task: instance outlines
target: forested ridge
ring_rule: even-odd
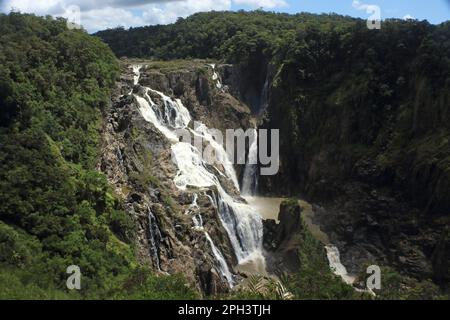
[[[108,46],[83,31],[67,29],[65,20],[13,13],[0,16],[0,275],[0,299],[110,298],[133,297],[159,298],[194,297],[194,293],[184,286],[181,277],[157,279],[137,264],[134,252],[133,235],[134,224],[122,209],[120,201],[113,193],[104,175],[95,170],[100,145],[101,111],[109,103],[110,91],[118,75],[118,62]],[[76,264],[82,271],[82,290],[69,292],[66,288],[66,268]]]
[[[197,13],[185,19],[180,18],[175,24],[150,26],[125,29],[121,27],[101,31],[94,34],[104,40],[111,48],[118,57],[133,57],[150,58],[166,60],[196,58],[207,58],[222,59],[232,62],[244,63],[250,55],[264,52],[269,56],[281,50],[282,44],[287,44],[297,31],[319,28],[323,30],[329,29],[343,30],[361,20],[336,15],[319,15],[304,13],[294,15],[261,11],[219,12]]]

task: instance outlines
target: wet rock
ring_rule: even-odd
[[[136,202],[141,202],[142,200],[142,199],[141,195],[140,195],[136,193],[132,193],[129,197],[130,197],[130,200],[129,200],[131,203]]]
[[[224,285],[223,281],[220,276],[214,268],[210,268],[207,264],[203,264],[199,269],[198,274],[200,281],[201,286],[204,293],[209,296],[213,295],[217,295],[229,292],[229,288],[225,285]]]

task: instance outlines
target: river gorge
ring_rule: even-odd
[[[258,195],[258,132],[253,128],[253,144],[250,140],[245,153],[246,164],[235,166],[223,146],[214,139],[212,127],[223,131],[243,126],[245,131],[261,121],[246,106],[231,94],[229,87],[222,85],[222,76],[217,73],[216,65],[199,62],[165,74],[144,60],[131,63],[123,62],[124,72],[113,107],[106,137],[108,142],[104,156],[105,170],[111,182],[127,201],[129,208],[134,211],[142,229],[138,244],[142,261],[151,261],[156,270],[163,273],[183,272],[207,294],[228,290],[239,284],[243,276],[256,275],[276,277],[273,267],[265,265],[272,259],[270,251],[263,247],[263,224],[267,221],[278,221],[281,203],[288,198],[263,197]],[[305,223],[312,235],[326,247],[330,269],[348,283],[352,283],[340,261],[338,248],[330,244],[327,236],[314,221],[313,206],[304,201],[299,201]],[[198,144],[185,142],[178,136],[179,130],[185,130],[195,138],[202,138],[200,146],[208,145],[221,162],[211,163],[206,161]],[[189,230],[189,244],[184,243],[179,234],[180,230]],[[179,256],[192,255],[187,261]],[[139,180],[147,181],[145,185],[140,185]],[[128,177],[141,176],[133,181]],[[116,160],[116,154],[120,154],[120,161]],[[160,173],[153,177],[152,171]]]

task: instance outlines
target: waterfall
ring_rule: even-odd
[[[133,95],[138,103],[140,112],[144,119],[149,122],[153,123],[156,128],[167,138],[171,141],[176,141],[177,139],[176,135],[170,130],[161,123],[158,119],[158,117],[154,109],[155,105],[150,99],[149,101],[137,95]]]
[[[341,263],[340,259],[340,255],[339,251],[337,247],[333,245],[326,245],[325,248],[327,252],[327,257],[329,262],[330,268],[333,272],[335,274],[341,277],[345,283],[351,285],[354,283],[355,279],[347,273],[345,266]]]
[[[159,229],[155,215],[151,211],[150,207],[146,207],[148,208],[148,237],[150,249],[150,255],[154,261],[154,263],[159,271],[161,271],[160,265],[159,254],[159,244],[162,240],[162,237],[160,229]]]
[[[257,165],[258,161],[258,134],[256,128],[252,132],[252,142],[249,151],[248,159],[245,167],[244,172],[242,183],[242,194],[246,196],[250,196],[255,195],[257,191],[258,177],[257,171],[258,167]]]
[[[197,121],[197,125],[191,133],[195,136],[200,136],[202,139],[207,141],[213,148],[215,153],[216,159],[220,160],[220,161],[224,168],[225,172],[225,176],[231,179],[236,189],[239,191],[239,185],[236,173],[232,162],[231,162],[227,153],[224,149],[222,145],[215,141],[209,129],[203,124]],[[217,171],[221,174],[220,170]]]
[[[224,278],[226,279],[231,289],[234,285],[233,277],[229,269],[225,259],[220,251],[214,244],[209,234],[205,230],[205,235],[211,247],[213,253],[219,265],[219,270]]]
[[[218,89],[222,89],[223,87],[222,83],[218,74],[216,71],[216,65],[214,64],[209,64],[213,71],[213,75],[212,80],[216,82],[216,86]]]
[[[349,275],[345,267],[340,260],[340,253],[337,247],[333,245],[326,245],[325,248],[327,252],[327,257],[329,262],[330,268],[333,272],[335,274],[341,277],[342,280],[347,284],[353,286],[355,281],[355,277]],[[366,293],[376,297],[375,293],[372,289],[368,288],[364,289],[361,289],[354,287],[354,290],[361,293]]]
[[[232,273],[231,273],[224,257],[220,250],[215,245],[208,232],[204,229],[203,220],[201,213],[195,214],[194,211],[192,219],[194,226],[193,228],[194,230],[203,232],[210,246],[214,256],[218,264],[218,268],[221,275],[227,282],[231,289],[234,285]],[[192,203],[186,213],[188,214],[195,210],[199,209],[197,202],[198,198],[198,194],[194,193],[194,197]]]
[[[261,217],[253,208],[246,204],[239,202],[232,197],[225,191],[216,175],[209,170],[200,153],[195,147],[187,143],[179,142],[172,145],[172,156],[174,161],[178,168],[178,171],[174,181],[177,187],[182,190],[186,190],[189,186],[192,187],[204,188],[216,186],[218,193],[218,209],[220,218],[229,236],[239,262],[245,262],[249,256],[255,256],[262,257],[262,222]]]
[[[137,85],[139,81],[140,77],[140,71],[142,67],[142,65],[133,65],[132,68],[134,75],[133,81],[135,86],[136,85]]]
[[[185,212],[186,215],[191,214],[193,212],[194,212],[199,209],[199,207],[197,203],[198,199],[198,195],[199,194],[195,193],[193,195],[193,200],[191,204],[187,210]]]
[[[260,100],[260,104],[259,115],[263,114],[266,110],[269,104],[269,74],[267,74],[265,82],[263,86],[263,91],[262,89]]]
[[[179,99],[175,100],[151,88],[145,87],[143,96],[134,94],[140,112],[145,120],[152,123],[171,143],[172,159],[178,169],[177,173],[174,178],[174,182],[177,188],[184,191],[190,187],[199,188],[207,188],[216,187],[217,191],[217,206],[220,219],[229,237],[239,263],[243,263],[253,259],[264,261],[262,250],[262,237],[263,229],[261,216],[251,207],[230,196],[221,184],[217,174],[227,177],[239,192],[239,186],[235,170],[224,148],[212,138],[209,128],[202,124],[193,130],[188,128],[191,118],[190,114]],[[189,143],[179,141],[173,129],[187,128],[193,134],[199,136],[208,141],[218,156],[224,169],[223,172],[217,168],[207,164],[204,160],[200,151],[194,146]],[[153,100],[149,93],[159,96],[164,105],[164,110]],[[216,247],[213,251],[218,262],[222,265],[223,257]],[[221,266],[222,273],[226,274],[229,266]],[[196,222],[200,223],[197,217]],[[210,241],[211,246],[215,245]]]

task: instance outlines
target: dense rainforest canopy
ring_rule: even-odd
[[[120,202],[113,194],[104,175],[95,170],[99,148],[100,129],[102,124],[101,110],[109,101],[110,90],[118,74],[118,62],[108,46],[83,31],[67,29],[65,20],[13,13],[0,16],[0,252],[0,298],[52,298],[107,297],[122,297],[121,283],[129,277],[127,297],[133,296],[133,280],[136,274],[143,274],[138,283],[147,288],[138,292],[147,298],[186,298],[196,296],[177,277],[158,280],[145,278],[151,274],[139,270],[135,257],[132,239],[133,223],[121,208]],[[78,265],[82,271],[82,291],[69,294],[65,288],[67,276],[65,269],[71,265]]]
[[[241,11],[237,12],[212,12],[195,14],[185,19],[181,18],[174,24],[131,28],[127,30],[121,27],[102,31],[95,34],[103,39],[111,48],[118,57],[142,57],[169,60],[173,59],[204,58],[225,59],[231,62],[243,62],[243,58],[261,51],[272,54],[292,39],[298,31],[313,29],[327,30],[334,29],[341,30],[353,25],[358,20],[337,15],[319,15],[304,13],[295,15],[270,13],[263,11],[256,11],[250,12]]]

